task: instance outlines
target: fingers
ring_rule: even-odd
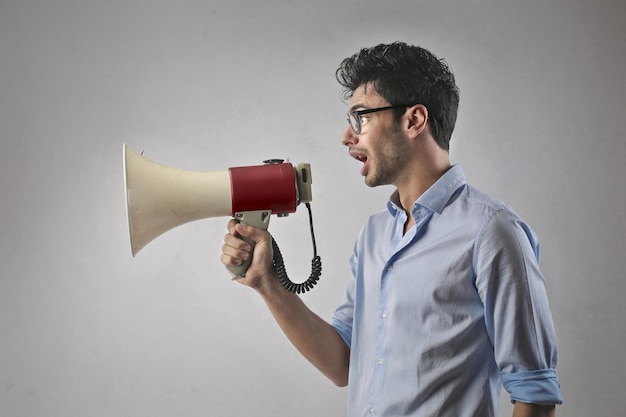
[[[272,251],[271,236],[266,230],[243,224],[235,220],[230,220],[227,225],[228,233],[224,235],[224,243],[222,247],[222,253],[219,260],[226,266],[236,266],[241,265],[246,262],[251,261],[250,267],[256,271],[256,275],[261,276],[271,271],[272,263]]]
[[[220,258],[221,262],[226,265],[239,265],[249,259],[251,255],[252,249],[251,245],[247,242],[231,233],[229,233],[224,236],[224,243],[222,246],[222,254]]]
[[[239,224],[238,220],[232,219],[228,222],[227,227],[227,229],[231,235],[236,236],[237,233],[235,228],[237,224]]]

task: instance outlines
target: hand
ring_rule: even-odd
[[[227,226],[229,231],[224,237],[224,243],[220,260],[225,265],[239,265],[246,260],[252,257],[252,261],[244,276],[239,278],[230,272],[231,277],[235,278],[240,283],[259,290],[265,285],[270,283],[277,282],[272,262],[273,256],[272,243],[272,239],[267,231],[247,225],[244,225],[231,218]],[[255,244],[254,248],[247,242],[240,237],[242,236],[251,239]]]

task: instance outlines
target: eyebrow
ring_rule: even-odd
[[[349,110],[350,113],[355,111],[358,109],[364,110],[370,108],[366,106],[365,105],[357,103],[350,107]]]

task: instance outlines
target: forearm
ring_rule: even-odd
[[[285,290],[278,280],[272,264],[273,255],[271,237],[266,231],[252,227],[248,227],[231,220],[228,225],[229,233],[225,235],[221,258],[224,265],[238,265],[252,254],[252,247],[239,236],[245,236],[255,242],[253,259],[245,275],[236,277],[239,283],[253,288],[262,296],[279,325],[290,341],[308,360],[337,385],[347,386],[349,361],[349,349],[332,326],[312,312],[302,301],[300,297]]]
[[[525,403],[517,401],[514,406],[513,417],[555,417],[555,405],[541,405]]]
[[[334,327],[311,311],[302,301],[300,297],[285,290],[279,285],[271,285],[270,288],[258,289],[257,290],[268,306],[270,311],[285,334],[302,355],[338,386],[346,386],[348,381],[349,349],[335,330]]]

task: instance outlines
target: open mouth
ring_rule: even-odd
[[[350,149],[349,153],[351,157],[364,164],[363,165],[361,171],[361,175],[365,176],[367,173],[368,161],[368,157],[364,154]]]
[[[350,151],[349,154],[355,159],[363,163],[367,162],[367,156],[364,155],[364,154],[354,151]]]

